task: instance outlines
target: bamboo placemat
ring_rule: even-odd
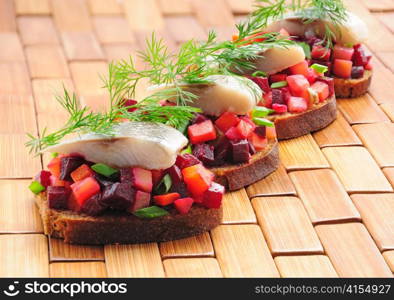
[[[82,102],[98,109],[105,108],[107,96],[102,89],[98,74],[105,74],[108,62],[136,54],[153,29],[166,40],[173,50],[182,42],[191,38],[203,39],[211,28],[217,29],[220,39],[229,39],[234,31],[234,24],[253,9],[251,0],[1,0],[0,6],[0,106],[2,113],[0,125],[0,276],[82,277],[241,277],[245,276],[274,277],[345,276],[349,277],[392,276],[394,271],[394,113],[394,35],[394,0],[347,0],[346,4],[368,24],[371,33],[367,46],[374,54],[375,73],[370,93],[358,99],[339,101],[338,120],[321,132],[280,143],[282,165],[273,175],[245,189],[227,194],[224,201],[224,224],[207,234],[174,242],[96,247],[68,245],[59,240],[49,239],[44,235],[37,210],[27,189],[28,179],[48,161],[29,156],[24,148],[25,132],[36,132],[48,126],[51,130],[62,124],[65,116],[55,103],[52,94],[64,84],[78,93]],[[138,91],[139,98],[145,94],[143,85]]]

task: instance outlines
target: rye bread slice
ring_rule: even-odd
[[[273,115],[267,118],[274,121],[278,140],[282,140],[294,138],[325,128],[327,126],[335,120],[337,116],[336,101],[335,94],[325,101],[316,105],[311,109],[302,113],[288,113],[280,115]]]
[[[152,219],[142,219],[125,212],[108,212],[101,216],[94,217],[67,210],[57,210],[49,208],[45,192],[35,197],[42,218],[45,234],[50,235],[51,237],[64,239],[65,243],[91,245],[114,244],[127,244],[169,241],[194,236],[213,229],[221,223],[223,213],[222,208],[216,209],[209,209],[197,206],[193,206],[187,215],[178,214],[175,209],[171,209],[169,215]]]
[[[369,70],[366,70],[363,77],[358,79],[345,79],[334,77],[334,81],[335,93],[338,98],[353,98],[361,96],[365,94],[368,90],[370,86],[373,72]]]
[[[275,140],[271,140],[263,151],[258,152],[253,155],[248,163],[232,165],[228,165],[212,168],[209,169],[216,174],[215,181],[225,186],[228,191],[237,190],[254,183],[269,175],[279,167],[279,159],[278,142]]]

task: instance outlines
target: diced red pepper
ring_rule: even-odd
[[[306,78],[308,75],[308,62],[305,60],[297,64],[290,67],[289,69],[291,73],[291,74],[295,75],[297,74],[304,75]]]
[[[193,198],[182,198],[174,201],[174,205],[180,214],[187,214],[191,208],[193,204],[194,201]]]
[[[223,196],[225,192],[225,188],[221,185],[215,182],[212,182],[211,186],[209,187],[207,191],[204,192],[202,203],[205,207],[210,208],[220,208],[222,201]]]
[[[329,88],[328,84],[325,83],[321,81],[316,81],[311,87],[314,91],[318,93],[319,97],[319,101],[322,102],[328,98],[329,94]]]
[[[274,103],[273,105],[272,103],[272,109],[276,112],[274,113],[281,114],[288,112],[287,111],[287,105],[283,104]]]
[[[83,164],[72,172],[71,173],[70,175],[74,182],[76,182],[84,179],[88,177],[92,177],[94,175],[94,171],[88,166],[89,165]]]
[[[135,188],[143,191],[149,193],[152,191],[153,184],[152,177],[152,171],[141,168],[135,167],[136,168],[132,168],[133,180],[133,184]]]
[[[214,178],[214,174],[203,166],[202,164],[198,164],[193,166],[185,168],[182,171],[183,177],[189,191],[193,196],[200,196],[208,189],[212,182]]]
[[[213,124],[211,120],[209,120],[196,124],[194,124],[188,127],[188,135],[190,140],[192,144],[197,144],[216,139],[216,131]]]
[[[311,56],[314,59],[327,61],[330,60],[331,53],[331,49],[325,47],[321,45],[315,45],[312,47]]]
[[[240,119],[238,118],[236,114],[229,112],[224,112],[215,122],[215,124],[218,128],[220,130],[224,133],[229,129],[234,126],[235,126],[239,123]]]
[[[291,97],[288,103],[288,106],[289,112],[294,113],[300,113],[306,111],[308,108],[308,103],[305,98],[299,97]]]
[[[176,200],[180,198],[180,194],[178,193],[167,193],[169,194],[157,195],[153,197],[156,204],[161,206],[165,206],[169,205],[175,201]]]
[[[292,75],[287,77],[287,81],[289,85],[291,92],[293,96],[302,97],[306,99],[310,98],[309,97],[309,94],[307,90],[310,86],[309,81],[302,75]]]
[[[89,177],[77,182],[76,182],[71,185],[72,195],[74,200],[72,206],[72,210],[79,211],[85,201],[94,195],[100,192],[100,186],[96,180],[92,177]]]
[[[254,131],[250,137],[249,136],[249,141],[251,142],[254,147],[256,151],[259,151],[264,150],[268,143],[268,141],[266,137],[262,137],[257,134]]]
[[[352,65],[353,65],[352,61],[348,60],[339,59],[335,59],[334,61],[333,72],[336,76],[343,78],[350,78],[352,69]]]
[[[352,48],[344,47],[339,45],[335,45],[333,51],[333,59],[339,59],[348,60],[352,60],[353,55],[355,50]]]

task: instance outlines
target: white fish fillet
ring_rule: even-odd
[[[326,20],[318,20],[309,24],[303,24],[303,20],[291,13],[281,20],[272,22],[266,29],[270,32],[277,32],[282,28],[289,32],[290,35],[302,36],[307,31],[313,31],[317,35],[321,37],[325,31],[325,24],[329,25],[331,30],[336,34],[336,42],[341,45],[352,44],[352,45],[364,42],[368,36],[368,29],[365,23],[357,16],[352,13],[348,12],[348,17],[345,23],[336,27],[330,22]]]
[[[177,130],[164,124],[145,122],[125,122],[117,124],[114,130],[114,136],[110,136],[91,133],[82,135],[77,138],[63,142],[57,145],[51,146],[45,150],[49,152],[55,152],[67,154],[74,153],[82,154],[87,160],[97,163],[103,163],[113,167],[118,168],[133,166],[137,166],[148,169],[165,169],[170,167],[175,163],[176,157],[180,150],[186,146],[188,141],[184,135]]]

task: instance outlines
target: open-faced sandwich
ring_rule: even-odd
[[[216,182],[214,173],[205,168],[199,159],[190,154],[183,154],[182,150],[188,143],[187,138],[178,130],[174,128],[177,124],[189,121],[197,110],[189,106],[175,107],[161,106],[151,99],[146,99],[141,103],[125,106],[124,102],[113,105],[107,113],[92,113],[87,107],[80,108],[75,97],[71,98],[66,91],[61,103],[70,112],[70,118],[63,129],[47,135],[44,131],[39,138],[32,136],[28,144],[34,151],[48,151],[54,153],[47,170],[40,171],[29,187],[36,196],[36,201],[43,221],[45,233],[56,238],[62,238],[66,243],[85,244],[135,243],[167,241],[187,237],[205,232],[220,224],[222,216],[221,203],[225,188]],[[63,137],[74,132],[78,137],[62,141]]]
[[[295,1],[291,3],[283,1],[273,4],[261,3],[254,13],[254,20],[260,23],[263,32],[274,32],[281,31],[291,36],[292,39],[300,43],[307,53],[309,66],[316,64],[328,66],[323,75],[334,78],[335,96],[342,98],[351,98],[360,96],[366,93],[371,83],[372,73],[371,55],[367,54],[363,48],[362,43],[367,39],[368,31],[367,27],[361,19],[346,10],[341,0],[309,0],[305,1]]]

